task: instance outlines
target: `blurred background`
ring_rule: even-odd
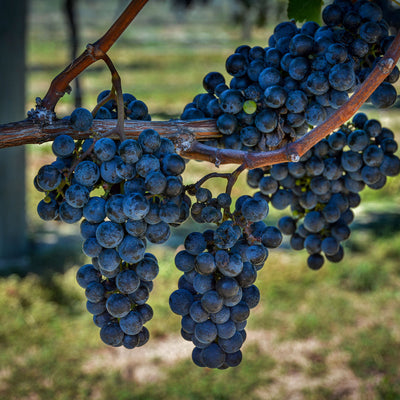
[[[198,368],[190,361],[192,345],[180,337],[180,318],[169,311],[168,296],[176,288],[180,273],[174,269],[173,259],[186,234],[199,228],[189,221],[179,228],[164,246],[150,248],[160,261],[160,272],[149,302],[156,313],[148,325],[152,338],[146,346],[131,351],[103,345],[90,314],[86,311],[84,292],[75,281],[76,269],[89,261],[82,255],[79,226],[40,221],[35,208],[42,196],[33,189],[32,179],[41,165],[53,161],[50,143],[1,151],[2,188],[0,198],[0,399],[222,399],[325,399],[400,399],[400,178],[390,178],[384,189],[377,192],[367,189],[362,192],[362,205],[356,209],[351,238],[345,244],[345,259],[339,264],[328,263],[317,273],[306,267],[306,253],[289,251],[287,244],[272,252],[256,283],[263,297],[258,307],[252,310],[247,330],[248,338],[243,348],[243,362],[236,369],[213,371]],[[277,22],[286,19],[286,3],[276,0],[261,1],[225,0],[194,1],[187,8],[182,5],[190,1],[151,0],[109,53],[122,78],[123,89],[146,103],[154,120],[177,118],[187,103],[202,90],[202,79],[210,71],[224,72],[225,59],[241,44],[267,46],[268,38]],[[34,107],[36,97],[43,97],[51,81],[71,60],[71,36],[65,4],[74,6],[78,53],[104,33],[129,1],[81,0],[33,0],[9,2],[2,0],[0,31],[1,73],[0,119],[2,123],[23,119],[27,110]],[[80,76],[80,96],[66,95],[55,108],[59,117],[70,114],[77,101],[89,109],[94,108],[97,94],[111,86],[109,73],[101,63],[96,63]],[[370,118],[377,118],[400,138],[400,107],[383,112],[364,107]],[[190,162],[185,173],[186,183],[192,183],[216,168],[205,163]],[[233,191],[235,197],[251,191],[242,176]],[[209,186],[215,196],[224,190],[225,181],[213,180]],[[273,225],[283,213],[271,212],[266,223]],[[223,166],[220,171],[232,171],[235,166]]]

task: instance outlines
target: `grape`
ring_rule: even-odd
[[[118,252],[121,259],[129,263],[136,263],[142,260],[144,256],[145,250],[145,245],[142,240],[133,236],[129,235],[125,235],[125,236],[119,244],[118,248]]]
[[[37,208],[37,212],[40,218],[46,221],[57,219],[59,207],[57,202],[53,199],[49,201],[41,200],[38,204]]]
[[[203,294],[201,298],[201,305],[203,306],[204,310],[210,313],[215,313],[221,310],[223,306],[223,298],[214,290],[210,290]]]
[[[223,351],[227,353],[234,353],[240,350],[240,346],[241,347],[243,343],[243,339],[242,335],[238,332],[236,332],[232,337],[228,339],[224,339],[220,338],[218,343]]]
[[[102,246],[97,242],[96,238],[92,237],[87,239],[86,239],[82,247],[83,253],[89,257],[94,258],[94,257],[98,257],[102,249]]]
[[[360,154],[356,152],[351,151],[347,151],[342,154],[341,160],[342,166],[345,171],[352,172],[356,171],[361,168],[362,164],[362,158]]]
[[[356,38],[351,44],[349,48],[349,52],[353,55],[359,58],[363,58],[364,57],[368,54],[369,50],[369,46],[367,42],[360,38]]]
[[[77,208],[82,208],[88,203],[89,199],[89,191],[85,186],[77,184],[75,184],[68,187],[68,188],[65,192],[65,201],[71,206]]]
[[[163,157],[161,165],[161,168],[164,174],[168,176],[176,176],[180,175],[184,172],[185,168],[185,163],[182,157],[177,154],[173,153],[168,153]]]
[[[114,277],[118,274],[119,270],[118,269],[120,265],[121,259],[117,251],[113,248],[103,248],[98,256],[98,261],[102,274],[106,275],[107,272],[108,277]]]
[[[45,191],[51,191],[57,188],[60,184],[62,180],[62,177],[58,169],[51,165],[43,165],[39,170],[36,179],[38,186]]]
[[[133,310],[134,311],[131,311],[125,316],[120,319],[119,322],[121,329],[125,334],[130,335],[136,335],[142,330],[143,326],[143,321],[141,316],[137,311]]]
[[[131,102],[130,102],[127,107],[127,114],[130,119],[135,120],[145,120],[148,116],[148,109],[145,103],[139,100],[135,100]]]
[[[108,198],[105,205],[106,216],[113,222],[115,222],[119,224],[121,224],[125,222],[127,218],[123,211],[123,202],[125,198],[125,196],[121,194],[115,194]]]
[[[322,266],[324,262],[324,259],[322,255],[318,254],[312,254],[307,258],[308,267],[313,270],[319,270]]]
[[[396,90],[393,85],[387,82],[382,82],[378,87],[373,93],[370,98],[373,105],[378,108],[388,108],[392,106],[396,102],[397,98],[397,94]]]
[[[169,304],[172,311],[177,314],[183,316],[188,314],[191,306],[193,302],[193,295],[188,291],[184,289],[179,289],[172,293],[169,299]]]
[[[96,233],[96,239],[100,245],[106,248],[115,248],[120,244],[124,237],[124,232],[122,226],[116,223],[109,221],[105,221],[100,224],[97,228]]]
[[[141,158],[142,154],[142,150],[138,142],[132,139],[128,139],[120,143],[118,148],[118,152],[122,160],[126,163],[131,164],[135,163]]]
[[[240,90],[229,89],[221,93],[219,99],[221,108],[223,112],[231,114],[236,114],[243,109],[244,98]]]
[[[139,144],[141,147],[144,153],[153,153],[159,149],[161,142],[161,138],[159,134],[155,130],[151,129],[146,129],[140,133],[138,140]]]
[[[285,104],[289,112],[298,113],[305,111],[308,101],[306,94],[303,91],[299,90],[295,90],[288,93]]]
[[[389,176],[396,176],[400,171],[400,161],[398,157],[393,155],[385,155],[382,163],[380,167],[380,170],[384,175]]]
[[[327,117],[325,109],[320,104],[316,103],[309,105],[305,111],[305,118],[308,124],[313,125],[313,126],[318,125],[325,121],[326,117]]]
[[[202,350],[201,351],[201,358],[203,365],[209,368],[219,368],[224,364],[226,357],[226,355],[224,351],[215,343],[211,343],[211,344]]]
[[[240,139],[243,144],[244,145],[250,147],[256,146],[258,143],[260,139],[260,133],[255,127],[251,126],[247,126],[241,130],[240,133]]]
[[[149,211],[150,206],[146,198],[142,194],[138,193],[130,193],[124,197],[122,204],[124,214],[129,218],[133,220],[140,220],[146,216]]]
[[[102,163],[100,169],[100,173],[103,180],[111,184],[114,184],[119,183],[123,180],[121,179],[117,172],[118,165],[119,165],[121,161],[119,158],[115,157],[110,160]]]
[[[379,39],[380,39],[382,34],[382,30],[378,23],[374,22],[365,22],[361,27],[359,32],[361,39],[362,39],[369,44],[377,43]]]
[[[187,252],[193,255],[198,255],[203,252],[206,248],[206,243],[204,238],[202,234],[198,232],[193,232],[188,235],[185,240],[184,245]]]
[[[108,138],[102,138],[95,142],[93,151],[97,158],[101,161],[107,161],[111,160],[115,156],[117,148],[115,143],[112,139]]]
[[[121,179],[126,180],[132,179],[136,175],[136,171],[134,166],[132,164],[128,164],[123,162],[122,159],[118,159],[118,162],[116,166],[116,173],[117,177]]]
[[[329,26],[332,26],[337,25],[341,23],[343,17],[343,13],[341,9],[337,5],[333,4],[329,5],[324,8],[322,14],[322,18],[325,24]]]
[[[202,294],[203,294],[210,290],[214,289],[215,283],[213,278],[212,275],[207,275],[197,274],[193,280],[193,287],[197,293]]]
[[[99,282],[90,282],[86,287],[85,291],[85,295],[88,300],[89,301],[93,303],[97,303],[103,300],[104,299],[105,291],[104,286]]]
[[[373,119],[369,120],[367,119],[364,123],[363,128],[369,135],[371,137],[375,137],[379,136],[382,132],[382,127],[379,121]]]
[[[348,101],[349,97],[347,93],[347,92],[342,91],[338,91],[334,89],[331,89],[329,93],[329,104],[332,108],[337,109],[339,108]]]
[[[247,61],[245,57],[241,54],[235,53],[233,54],[227,58],[226,63],[226,71],[231,75],[237,77],[243,76],[246,72],[247,66]]]
[[[79,221],[81,219],[83,215],[82,208],[77,208],[70,205],[66,202],[62,202],[59,208],[59,216],[62,221],[66,223],[72,224]]]
[[[169,239],[170,235],[170,228],[169,226],[166,222],[162,221],[158,223],[153,225],[149,225],[147,229],[146,236],[146,237],[151,243],[160,244],[161,244],[165,242]]]
[[[283,234],[290,235],[294,233],[296,229],[296,224],[295,220],[292,217],[286,216],[280,219],[278,223],[278,227],[279,229]]]
[[[107,310],[113,317],[118,318],[122,318],[127,315],[130,311],[131,307],[131,302],[130,304],[129,298],[121,294],[116,293],[112,293],[106,302],[106,306]]]
[[[313,38],[310,36],[301,33],[296,35],[290,40],[289,49],[290,47],[290,53],[294,56],[307,56],[312,53],[314,44],[313,42]]]
[[[96,184],[100,176],[100,172],[98,166],[94,162],[86,160],[79,163],[75,169],[74,177],[79,184],[90,187]]]
[[[73,139],[69,136],[67,135],[58,135],[54,140],[52,144],[52,150],[55,155],[59,157],[67,157],[71,156],[75,149],[75,143]]]
[[[144,305],[147,301],[149,298],[149,289],[145,286],[142,283],[137,290],[132,293],[128,295],[129,299],[137,305]]]
[[[72,126],[75,130],[81,131],[85,131],[89,130],[91,126],[93,121],[93,117],[90,111],[84,108],[76,108],[72,113],[70,118],[70,122]]]
[[[155,279],[158,274],[159,270],[158,264],[156,260],[153,259],[148,257],[144,257],[144,259],[137,264],[136,268],[136,272],[139,278],[143,281],[151,281]]]
[[[333,89],[335,89],[339,91],[343,91],[348,90],[354,86],[355,80],[355,74],[353,69],[350,64],[337,64],[332,67],[329,73],[329,82]]]
[[[140,284],[140,280],[138,276],[134,271],[130,270],[124,270],[119,273],[116,277],[116,285],[119,291],[123,294],[129,294],[134,292],[139,288]]]
[[[93,223],[101,223],[105,219],[106,213],[105,208],[106,202],[103,198],[96,196],[90,198],[83,208],[83,216],[88,222]]]
[[[203,86],[206,91],[210,93],[214,93],[215,89],[219,84],[223,84],[225,83],[225,79],[221,73],[217,72],[210,72],[204,77],[203,82]]]
[[[266,218],[268,214],[269,209],[268,204],[265,200],[258,201],[254,199],[249,199],[244,202],[242,206],[241,211],[244,217],[249,221],[253,222],[260,221]]]
[[[124,334],[120,327],[118,323],[112,322],[108,323],[108,324],[103,326],[100,331],[100,336],[102,341],[107,344],[111,346],[119,346],[121,345],[124,338]]]
[[[276,113],[274,111],[266,109],[257,114],[256,118],[255,119],[255,124],[258,130],[264,133],[269,133],[273,131],[276,127],[278,121]]]
[[[86,264],[78,269],[76,276],[76,279],[78,283],[82,288],[86,289],[87,285],[91,282],[99,282],[101,277],[101,276],[98,271],[94,268],[92,264]]]

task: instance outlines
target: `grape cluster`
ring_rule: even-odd
[[[352,209],[360,204],[361,199],[358,193],[367,186],[373,189],[380,189],[385,185],[387,176],[399,175],[400,169],[400,159],[394,154],[398,147],[392,131],[382,127],[378,120],[370,119],[363,113],[357,113],[352,121],[320,142],[297,162],[278,164],[264,170],[256,169],[249,171],[247,179],[249,185],[260,190],[260,194],[276,208],[282,210],[290,205],[293,216],[283,216],[277,224],[283,234],[290,235],[290,244],[293,249],[298,250],[306,249],[309,254],[308,266],[315,270],[321,268],[324,262],[323,254],[330,262],[339,262],[343,257],[344,253],[341,242],[349,238],[351,232],[349,226],[354,217]]]
[[[136,120],[151,121],[151,117],[149,113],[147,105],[143,101],[139,100],[133,95],[129,93],[123,93],[124,111],[124,117],[132,120]],[[109,100],[99,107],[95,115],[95,119],[117,119],[117,102],[114,100]],[[97,100],[98,104],[102,102],[110,94],[110,90],[104,90],[98,95]]]
[[[109,274],[101,270],[98,264],[86,264],[77,271],[77,282],[84,289],[87,300],[86,307],[89,313],[93,315],[93,321],[100,329],[100,336],[103,342],[112,346],[123,346],[130,349],[144,345],[149,339],[149,330],[143,325],[153,318],[153,311],[150,305],[146,304],[153,286],[153,280],[158,273],[158,261],[151,253],[145,253],[143,259],[137,264],[122,263],[116,274]]]
[[[323,10],[322,17],[325,25],[321,26],[314,22],[307,22],[299,29],[294,22],[284,22],[277,25],[267,47],[241,45],[226,59],[226,71],[233,77],[228,85],[220,72],[210,72],[203,78],[203,86],[206,92],[198,95],[185,107],[181,119],[215,118],[222,139],[207,142],[208,144],[225,148],[262,151],[276,148],[303,135],[311,128],[321,123],[348,100],[350,94],[364,81],[390,45],[394,37],[389,35],[389,26],[382,17],[382,10],[375,3],[365,0],[359,0],[353,3],[349,0],[336,0]],[[399,78],[399,70],[396,66],[392,72],[370,97],[372,104],[380,109],[390,107],[398,99],[394,84]]]
[[[200,188],[196,193],[197,200],[192,209],[192,214],[199,223],[210,222],[217,223],[218,227],[214,230],[210,229],[203,232],[191,232],[184,241],[184,249],[177,253],[174,264],[183,274],[179,280],[178,289],[171,294],[169,301],[172,311],[181,316],[181,335],[185,340],[192,341],[195,347],[192,353],[192,359],[197,366],[223,369],[239,365],[242,359],[241,347],[246,338],[245,329],[250,312],[260,301],[260,292],[254,284],[259,270],[263,267],[268,255],[268,248],[278,247],[282,240],[282,235],[276,227],[269,227],[262,221],[268,215],[268,203],[261,197],[242,196],[237,200],[233,214],[229,213],[231,198],[225,193],[213,199],[210,191]],[[201,211],[193,214],[196,203]],[[209,219],[209,215],[217,216]]]
[[[121,142],[108,138],[92,139],[75,142],[69,135],[60,135],[53,142],[52,149],[57,158],[52,164],[42,166],[34,180],[36,188],[45,194],[45,198],[39,202],[37,209],[39,216],[45,220],[60,220],[67,223],[81,222],[84,254],[92,259],[92,263],[80,268],[77,275],[78,282],[85,290],[88,311],[92,314],[95,324],[101,328],[100,336],[105,343],[115,346],[123,345],[129,349],[146,343],[149,335],[144,323],[151,319],[153,313],[150,306],[146,304],[159,268],[157,260],[152,254],[146,252],[146,241],[157,244],[164,243],[170,237],[170,226],[177,226],[190,216],[190,198],[185,195],[181,175],[185,168],[185,162],[175,151],[174,145],[169,139],[161,138],[155,130],[147,129],[140,133],[138,140],[128,139]],[[76,109],[71,116],[71,125],[83,127],[90,119],[91,113],[84,109]]]

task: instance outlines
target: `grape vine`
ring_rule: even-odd
[[[227,83],[223,74],[213,71],[205,75],[203,82],[205,93],[198,94],[183,110],[181,120],[164,122],[152,121],[146,104],[131,94],[122,92],[121,79],[107,52],[148,1],[134,0],[101,39],[87,46],[86,50],[53,80],[47,93],[28,114],[28,120],[0,126],[0,147],[51,141],[56,161],[40,168],[34,180],[35,188],[45,196],[36,209],[43,220],[57,220],[70,224],[80,222],[84,254],[92,260],[77,271],[77,282],[85,291],[87,306],[105,344],[132,349],[145,344],[151,335],[145,325],[154,315],[147,302],[159,269],[157,258],[146,251],[147,243],[162,244],[170,238],[171,227],[178,227],[190,217],[197,224],[213,224],[211,229],[189,233],[183,244],[185,248],[175,256],[175,265],[183,274],[169,300],[171,311],[181,316],[181,336],[194,344],[192,359],[197,366],[223,369],[239,365],[242,358],[241,348],[246,338],[246,322],[251,310],[260,302],[260,294],[255,284],[258,272],[267,260],[269,250],[280,246],[283,235],[289,235],[292,249],[308,251],[308,267],[319,270],[326,260],[338,263],[344,256],[342,242],[350,236],[350,225],[354,217],[352,209],[361,203],[359,194],[365,186],[380,190],[388,177],[400,174],[400,160],[395,154],[398,148],[392,131],[357,111],[368,99],[377,108],[391,107],[398,97],[394,86],[400,75],[396,64],[400,56],[400,33],[393,37],[379,5],[366,0],[336,0],[322,11],[323,26],[310,21],[299,27],[293,21],[278,23],[266,47],[241,45],[226,59],[226,72],[233,78]],[[61,97],[70,90],[69,83],[94,62],[103,60],[111,72],[111,89],[100,92],[95,109],[76,108],[69,117],[58,120],[53,110]],[[235,163],[240,165],[233,173],[211,173],[192,185],[185,185],[181,176],[187,165],[183,157],[220,164]],[[233,203],[231,192],[238,176],[248,168],[247,183],[257,193],[241,196]],[[271,206],[282,211],[290,207],[291,214],[280,219],[277,227],[265,224]],[[201,186],[215,177],[228,179],[225,192],[216,194]]]

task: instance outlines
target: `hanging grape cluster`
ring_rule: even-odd
[[[399,148],[390,129],[382,127],[378,120],[370,119],[363,113],[359,113],[354,116],[353,120],[321,141],[301,158],[299,162],[277,164],[264,170],[259,168],[248,171],[247,182],[251,187],[259,189],[261,194],[279,211],[291,206],[292,216],[282,217],[277,224],[283,234],[290,236],[290,244],[293,250],[306,249],[309,254],[308,265],[312,270],[320,269],[325,261],[322,252],[330,262],[338,262],[342,260],[344,252],[341,242],[349,238],[351,230],[349,226],[355,217],[351,210],[360,204],[361,199],[359,194],[366,186],[375,190],[380,189],[385,185],[388,176],[397,176],[400,172],[400,159],[394,154]]]
[[[140,134],[138,140],[129,139],[122,141],[116,141],[106,137],[75,142],[69,135],[60,135],[53,142],[52,149],[57,158],[52,164],[42,166],[34,180],[36,188],[45,194],[45,198],[39,202],[37,210],[40,217],[45,220],[59,220],[70,224],[82,221],[80,226],[83,239],[83,253],[92,259],[92,263],[82,266],[77,273],[77,282],[85,290],[87,309],[93,316],[94,323],[101,328],[100,337],[106,344],[131,348],[145,344],[149,338],[149,333],[144,324],[152,318],[153,312],[147,301],[159,269],[158,262],[155,256],[146,252],[146,241],[158,244],[164,243],[170,236],[170,226],[177,226],[189,217],[190,199],[184,195],[181,175],[185,168],[185,162],[175,151],[173,143],[169,139],[161,138],[155,130],[147,129]],[[84,131],[90,128],[93,118],[88,110],[79,107],[71,115],[70,120],[73,128]],[[113,105],[110,101],[111,108],[100,107],[96,117],[110,117]],[[126,95],[129,100],[128,113],[132,115],[133,106],[139,102]],[[142,116],[147,119],[147,111]]]

